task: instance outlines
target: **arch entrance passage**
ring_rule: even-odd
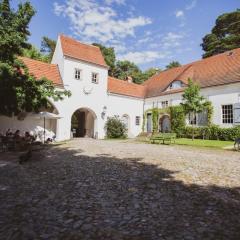
[[[163,115],[159,120],[159,131],[164,133],[165,132],[170,132],[171,130],[171,123],[169,115]]]
[[[91,110],[87,108],[80,108],[73,113],[71,121],[71,128],[72,136],[76,138],[86,137],[95,138],[97,138],[95,128],[96,130],[96,120],[97,118],[95,113]]]

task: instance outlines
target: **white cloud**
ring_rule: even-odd
[[[140,52],[129,52],[125,54],[119,56],[119,59],[123,60],[127,60],[135,63],[136,64],[143,64],[155,61],[155,60],[167,58],[169,54],[168,52],[162,53],[161,53],[154,51],[144,51]]]
[[[184,12],[181,10],[177,10],[175,13],[176,18],[183,18],[184,16]]]
[[[185,9],[188,10],[190,10],[194,8],[195,6],[196,8],[197,0],[193,0],[189,5],[187,5]]]
[[[116,39],[123,39],[129,36],[135,36],[135,31],[137,27],[141,27],[151,23],[151,19],[141,16],[127,17],[129,18],[122,19],[115,10],[108,5],[100,4],[92,0],[65,0],[65,4],[54,3],[54,11],[56,15],[66,17],[70,19],[71,27],[72,32],[83,40],[88,42],[95,41],[106,43]],[[124,2],[121,0],[108,0],[109,4],[111,2]]]
[[[124,5],[125,4],[125,0],[105,0],[105,3],[108,5],[110,5],[115,3],[119,5]]]

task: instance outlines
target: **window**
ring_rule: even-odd
[[[140,124],[140,116],[136,116],[135,123],[138,127]]]
[[[231,105],[222,105],[222,123],[227,124],[232,124],[233,122],[233,105],[229,104]]]
[[[98,82],[98,73],[92,73],[92,83],[93,83],[97,84]]]
[[[162,108],[167,108],[168,106],[168,101],[164,101],[160,104],[162,104]]]
[[[191,113],[189,113],[189,124],[192,125],[197,125],[197,114]]]
[[[80,80],[81,78],[81,70],[79,69],[75,69],[75,78],[76,80]]]

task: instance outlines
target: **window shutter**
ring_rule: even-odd
[[[198,125],[201,126],[206,126],[208,121],[208,111],[206,110],[202,111],[204,112],[198,113],[197,121],[198,119]]]
[[[240,103],[236,103],[235,105],[234,103],[233,110],[234,124],[240,125]]]

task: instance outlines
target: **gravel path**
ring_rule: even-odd
[[[114,239],[118,240],[183,239],[190,240],[201,239],[240,239],[240,153],[236,152],[193,148],[178,146],[148,145],[131,141],[99,141],[88,139],[72,140],[65,144],[47,147],[41,154],[34,154],[33,159],[20,166],[17,161],[17,155],[0,153],[0,239],[59,239],[65,240],[93,239],[102,240]]]

